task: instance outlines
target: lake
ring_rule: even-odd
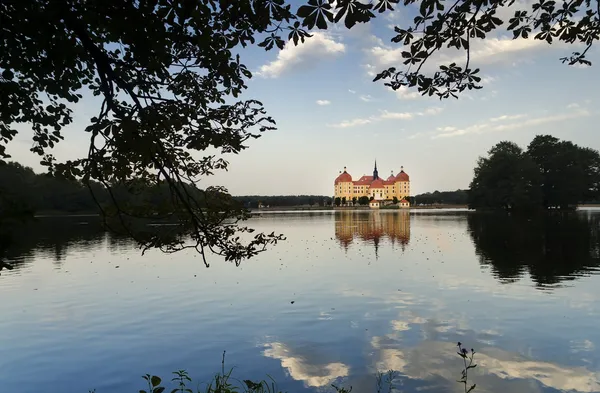
[[[196,382],[208,381],[220,369],[222,354],[226,350],[226,368],[235,367],[234,376],[244,380],[271,377],[287,392],[331,391],[331,383],[354,387],[353,392],[373,393],[376,371],[397,370],[393,383],[399,391],[460,392],[461,359],[455,354],[458,340],[475,349],[477,367],[469,372],[469,380],[477,384],[476,392],[600,392],[600,209],[566,214],[554,214],[534,219],[460,211],[366,211],[273,213],[256,216],[248,224],[260,231],[284,233],[288,239],[269,251],[238,266],[211,257],[211,268],[205,268],[199,255],[187,251],[171,255],[149,250],[144,256],[129,240],[102,232],[94,218],[45,218],[21,233],[7,253],[15,269],[0,274],[0,372],[2,391],[28,393],[43,391],[85,393],[95,388],[96,393],[135,392],[146,387],[140,376],[148,372],[170,380],[172,370],[187,369]]]

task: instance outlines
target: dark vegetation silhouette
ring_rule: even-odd
[[[579,146],[568,141],[563,141],[548,135],[537,135],[525,151],[513,142],[500,142],[490,149],[488,156],[479,158],[468,194],[469,207],[476,209],[498,209],[529,212],[540,209],[571,209],[582,203],[600,200],[600,154],[595,150]]]
[[[413,205],[466,205],[468,202],[468,190],[459,190],[453,191],[437,191],[420,194],[413,197],[409,197],[409,202]]]
[[[244,206],[248,208],[258,208],[260,202],[263,206],[278,207],[307,206],[317,206],[322,207],[327,206],[331,206],[333,199],[332,197],[321,195],[280,195],[276,196],[256,195],[250,196],[234,196],[233,199],[239,202]]]
[[[33,131],[32,148],[50,173],[66,179],[76,178],[93,192],[95,181],[105,186],[114,208],[102,212],[117,218],[156,214],[143,203],[122,204],[111,192],[114,187],[166,186],[171,201],[162,212],[178,219],[180,232],[190,235],[191,243],[139,235],[126,219],[120,222],[141,245],[172,251],[194,246],[204,256],[210,251],[237,263],[253,256],[282,239],[282,235],[248,234],[253,232],[240,223],[247,217],[244,209],[226,199],[216,198],[202,208],[194,188],[197,181],[229,166],[224,157],[244,151],[247,141],[276,126],[260,101],[240,98],[252,75],[239,56],[239,48],[255,44],[266,50],[304,43],[314,30],[325,30],[338,23],[349,29],[401,6],[399,0],[378,0],[366,3],[359,0],[310,0],[294,3],[283,0],[218,0],[196,1],[177,0],[121,1],[44,0],[36,1],[4,1],[0,3],[0,93],[0,161],[9,158],[6,148],[25,125]],[[573,44],[584,47],[561,60],[570,65],[591,65],[585,56],[600,36],[600,11],[594,2],[577,0],[558,2],[540,0],[530,9],[515,9],[514,17],[499,19],[500,11],[516,4],[513,0],[470,1],[406,0],[403,5],[419,11],[408,26],[396,26],[392,43],[402,45],[403,64],[383,70],[374,77],[393,89],[414,88],[424,95],[440,98],[457,97],[462,91],[481,88],[479,70],[470,57],[471,43],[503,30],[516,37]],[[86,156],[61,162],[52,155],[52,148],[65,137],[65,128],[73,123],[74,105],[85,97],[96,96],[97,112],[82,130],[90,139]],[[464,54],[464,62],[439,65],[434,72],[422,68],[438,50],[455,48]],[[213,191],[225,195],[227,190],[217,186]]]

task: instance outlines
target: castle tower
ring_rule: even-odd
[[[376,159],[375,162],[373,174],[373,180],[375,180],[379,178],[378,176],[378,172],[377,168]]]

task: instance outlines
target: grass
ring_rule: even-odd
[[[139,393],[261,393],[285,393],[278,388],[276,382],[270,376],[263,381],[242,380],[232,377],[233,369],[225,370],[225,353],[224,351],[221,364],[221,369],[208,383],[194,384],[186,370],[173,371],[169,390],[163,384],[163,380],[158,376],[147,374],[142,377],[147,385],[146,389],[139,390]],[[468,371],[478,366],[474,363],[475,350],[468,351],[459,341],[457,354],[463,359],[463,368],[461,372],[461,378],[457,382],[463,384],[465,393],[470,393],[476,388],[475,384],[469,386],[468,379]],[[391,393],[401,391],[394,387],[394,379],[400,374],[395,371],[391,370],[385,373],[377,372],[374,393]],[[330,385],[336,393],[352,393],[352,386],[347,387],[335,385]],[[95,393],[94,389],[89,393]]]

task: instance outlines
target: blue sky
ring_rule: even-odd
[[[402,165],[410,176],[412,193],[463,188],[469,185],[477,158],[500,140],[511,140],[525,147],[536,134],[545,133],[600,150],[598,131],[600,87],[598,46],[592,49],[589,58],[595,65],[584,68],[566,66],[559,61],[560,57],[570,55],[575,47],[528,40],[513,40],[502,30],[490,39],[472,44],[471,65],[482,69],[484,88],[461,96],[459,100],[443,100],[421,97],[414,91],[391,91],[379,82],[372,83],[373,73],[388,67],[401,65],[401,46],[390,42],[393,24],[406,27],[414,12],[411,8],[399,7],[397,11],[379,16],[373,23],[358,25],[350,30],[338,25],[326,32],[317,32],[302,45],[266,52],[256,47],[242,50],[242,60],[254,74],[244,98],[253,98],[262,101],[270,115],[276,119],[278,128],[249,143],[250,148],[236,156],[228,156],[230,169],[203,181],[199,186],[222,184],[233,194],[333,194],[333,179],[345,165],[354,178],[371,173],[375,158],[381,174],[397,173]],[[97,102],[85,100],[76,107],[76,121],[54,152],[59,159],[74,158],[85,154],[88,137],[81,131],[90,117],[94,115]],[[39,170],[39,158],[28,151],[31,143],[25,132],[7,147],[14,159]],[[431,65],[453,59],[461,60],[464,56],[452,49],[431,60]],[[506,21],[513,11],[507,11],[499,15]]]

